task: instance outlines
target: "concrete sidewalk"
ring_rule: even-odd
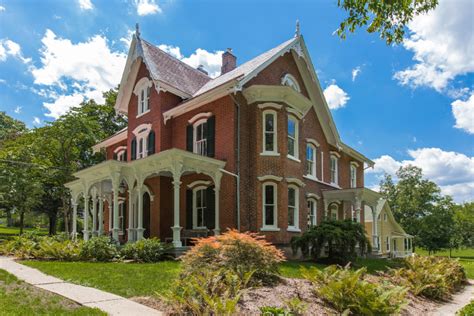
[[[448,303],[442,305],[437,309],[433,312],[428,315],[430,316],[447,316],[451,315],[455,316],[457,311],[461,309],[466,305],[470,303],[470,301],[474,299],[474,280],[469,280],[468,285],[461,291],[453,295],[451,299]]]
[[[63,296],[85,306],[98,308],[110,315],[162,315],[162,313],[154,309],[145,306],[127,299],[120,296],[89,287],[69,283],[62,280],[45,274],[36,269],[25,266],[15,262],[12,258],[0,256],[0,268],[15,276],[19,279],[34,286]]]

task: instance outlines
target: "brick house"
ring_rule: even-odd
[[[349,218],[362,222],[371,214],[375,219],[380,195],[364,187],[364,169],[373,165],[372,161],[342,142],[327,105],[303,38],[298,32],[293,38],[239,66],[231,49],[223,53],[221,75],[212,79],[202,67],[193,68],[168,54],[141,38],[138,30],[132,40],[115,107],[116,111],[128,115],[128,127],[94,146],[95,151],[105,150],[106,161],[74,174],[78,179],[65,185],[71,190],[73,203],[73,233],[77,232],[78,202],[83,201],[84,238],[94,235],[109,234],[118,241],[126,242],[154,236],[172,242],[177,248],[188,244],[191,237],[217,234],[228,228],[261,232],[274,244],[287,245],[292,237],[321,222],[325,216],[338,219]],[[377,229],[371,229],[371,239],[376,241]]]

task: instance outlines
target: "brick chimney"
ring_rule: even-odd
[[[231,71],[236,68],[236,61],[237,57],[232,54],[232,50],[231,48],[227,48],[227,51],[222,54],[222,58],[221,75]]]

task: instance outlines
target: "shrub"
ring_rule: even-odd
[[[83,243],[81,254],[82,258],[87,260],[104,261],[109,261],[115,258],[119,255],[118,249],[115,243],[108,237],[103,236],[101,237],[94,237]]]
[[[406,304],[405,297],[407,289],[402,287],[379,283],[371,283],[363,279],[367,269],[362,268],[355,271],[351,270],[348,265],[344,268],[333,265],[321,270],[314,267],[310,269],[303,269],[303,276],[313,283],[315,293],[332,306],[340,313],[349,311],[357,315],[386,315],[398,313],[402,307]]]
[[[261,312],[262,316],[287,316],[291,315],[289,311],[284,308],[271,306],[264,306],[259,308]]]
[[[157,262],[169,258],[169,257],[166,253],[173,247],[168,244],[160,242],[160,240],[156,238],[151,239],[143,239],[139,241],[132,243],[127,243],[121,250],[121,254],[123,258],[143,262]]]
[[[395,283],[408,286],[413,294],[418,296],[422,296],[433,299],[445,299],[449,298],[451,294],[463,285],[467,279],[464,269],[458,261],[444,257],[421,256],[415,255],[403,260],[404,267],[397,269],[391,269],[389,273]]]
[[[76,261],[81,259],[81,255],[83,243],[82,241],[60,240],[56,240],[61,238],[44,237],[38,244],[38,249],[34,253],[34,258],[49,259],[67,261]]]
[[[233,315],[236,311],[237,304],[240,298],[242,289],[246,287],[249,280],[251,279],[252,273],[246,273],[243,279],[239,276],[229,270],[219,269],[221,270],[203,270],[178,279],[173,286],[171,292],[164,298],[177,309],[178,314],[205,315]]]
[[[470,316],[474,315],[474,300],[472,300],[469,304],[465,306],[460,310],[456,312],[456,315],[459,316]]]
[[[307,303],[306,303],[297,297],[284,301],[286,309],[282,307],[268,306],[264,306],[259,308],[261,312],[262,316],[296,316],[304,314],[308,307]]]
[[[357,256],[356,248],[359,247],[359,255],[363,255],[371,251],[370,243],[365,233],[365,227],[361,224],[348,219],[343,221],[331,220],[323,221],[320,225],[312,227],[301,235],[293,237],[291,241],[292,249],[296,253],[300,248],[304,257],[310,257],[315,260],[319,258],[325,247],[327,247],[327,256],[330,262],[345,264],[350,261],[353,261]]]
[[[264,239],[264,237],[251,232],[241,233],[235,230],[230,230],[221,235],[198,239],[196,241],[196,245],[182,257],[184,274],[193,274],[191,273],[207,270],[217,270],[222,269],[233,272],[243,280],[246,274],[252,272],[252,281],[271,281],[278,273],[278,263],[284,261],[284,257],[283,253]]]
[[[9,255],[24,259],[29,258],[33,258],[35,252],[38,248],[38,242],[33,239],[28,238],[28,236],[20,235],[22,236],[16,236],[9,240],[3,243],[0,247],[0,254],[5,255]]]

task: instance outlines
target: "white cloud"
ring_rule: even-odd
[[[4,6],[0,6],[0,12],[6,11],[6,8]]]
[[[186,57],[182,54],[179,47],[170,45],[163,44],[158,46],[161,49],[176,58],[195,68],[202,64],[204,68],[208,72],[210,77],[214,78],[220,75],[222,62],[222,57],[223,51],[218,51],[210,52],[204,49],[199,48],[194,51],[190,56]]]
[[[141,16],[154,14],[159,13],[163,12],[162,11],[158,4],[156,4],[155,0],[134,0],[137,10],[137,14]]]
[[[37,117],[34,117],[33,122],[34,125],[37,125],[41,124],[41,120]]]
[[[9,56],[14,57],[19,59],[24,63],[29,63],[31,60],[31,58],[25,58],[22,54],[21,50],[21,46],[17,43],[8,39],[0,39],[0,62],[6,61],[6,60]]]
[[[120,40],[125,45],[127,49],[130,47],[133,35],[135,32],[133,30],[129,29],[128,28],[126,36],[121,37]]]
[[[6,84],[6,80],[4,79],[0,79],[0,84]]]
[[[354,82],[359,74],[360,74],[361,70],[361,68],[362,67],[358,66],[352,70],[352,81]]]
[[[18,114],[22,113],[21,112],[22,107],[21,106],[17,106],[14,111],[14,113]]]
[[[43,46],[40,51],[41,57],[41,68],[32,67],[32,73],[35,84],[42,85],[58,90],[63,90],[59,93],[48,93],[53,102],[42,103],[50,112],[45,115],[56,118],[65,113],[69,108],[76,106],[86,98],[93,98],[98,102],[103,102],[102,92],[109,90],[118,84],[127,58],[124,53],[111,51],[104,36],[96,35],[83,42],[75,44],[68,39],[59,38],[48,28],[42,40]],[[73,90],[72,94],[64,93],[69,90]],[[68,82],[69,86],[64,82]]]
[[[82,11],[83,10],[91,10],[93,9],[93,5],[91,1],[92,0],[78,0],[78,3]]]
[[[400,161],[395,160],[390,156],[384,155],[374,160],[375,166],[373,170],[368,168],[367,173],[376,173],[380,174],[385,172],[394,176],[397,170],[402,166],[413,165],[422,168],[424,176],[438,184],[444,194],[452,195],[454,199],[458,202],[474,200],[474,157],[469,157],[461,153],[449,151],[444,151],[439,148],[421,148],[414,150],[409,150],[408,153],[411,159]]]
[[[468,134],[474,134],[474,92],[471,92],[470,98],[465,101],[457,100],[451,103],[452,107],[452,111],[456,122],[455,127],[461,129],[465,130]]]
[[[395,73],[394,77],[403,85],[408,85],[412,87],[426,86],[432,87],[441,93],[456,76],[474,72],[474,36],[472,30],[472,13],[474,9],[472,0],[460,0],[454,1],[442,0],[433,12],[415,17],[408,26],[411,36],[404,41],[403,46],[414,53],[413,59],[416,63],[411,67]]]
[[[344,107],[350,98],[347,93],[334,83],[330,85],[324,90],[324,95],[326,99],[328,105],[330,109],[336,109]]]

